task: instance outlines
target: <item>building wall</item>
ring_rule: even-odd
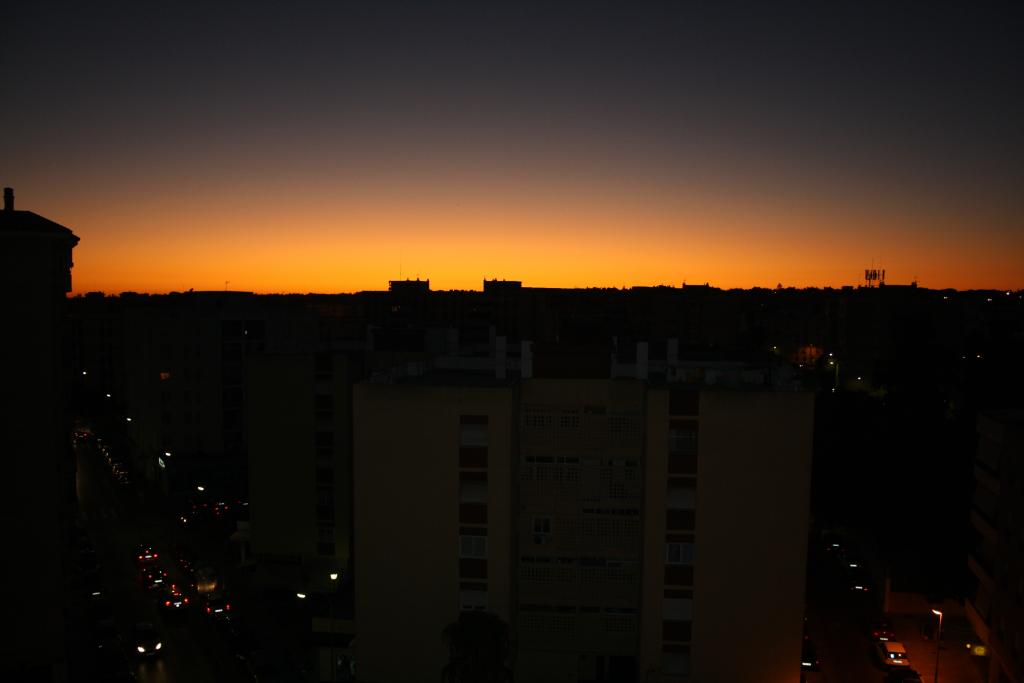
[[[799,663],[803,615],[814,396],[810,393],[704,392],[700,396],[699,456],[695,540],[693,646],[693,680],[705,683],[752,681],[767,683],[798,683],[800,676]]]
[[[522,382],[519,478],[518,637],[517,676],[532,681],[622,680],[635,674],[639,633],[641,524],[643,494],[645,383],[637,380],[533,379]]]
[[[360,679],[373,683],[388,681],[437,681],[449,657],[441,635],[445,627],[457,619],[461,602],[468,597],[461,587],[486,585],[486,608],[508,621],[511,615],[511,489],[514,416],[513,391],[508,387],[471,387],[365,384],[356,384],[353,395],[354,451],[354,507],[356,640],[354,644]],[[486,557],[476,560],[460,557],[460,536],[477,535],[481,529],[487,530]],[[480,487],[467,485],[462,473],[486,473],[486,503],[460,502],[460,483],[463,498],[474,498]],[[485,460],[480,461],[480,438],[485,439]],[[479,418],[486,418],[485,430],[479,429]]]
[[[11,234],[0,230],[0,267],[5,325],[2,346],[5,362],[3,424],[6,491],[0,498],[0,521],[5,531],[5,561],[0,563],[0,598],[6,614],[17,616],[16,627],[0,641],[0,680],[66,680],[68,672],[66,647],[67,589],[70,531],[74,516],[75,467],[70,446],[70,425],[66,400],[65,355],[63,345],[65,292],[69,282],[70,255],[73,236]]]
[[[978,420],[979,443],[975,461],[975,487],[971,516],[976,533],[976,543],[968,558],[968,565],[974,577],[974,589],[967,602],[967,612],[976,631],[988,645],[991,656],[989,678],[990,683],[1024,682],[1024,530],[1021,522],[1024,518],[1024,497],[1021,493],[1024,480],[1024,414],[1019,411],[1003,411],[980,416]]]
[[[249,461],[250,521],[252,550],[260,559],[305,566],[306,579],[294,589],[325,590],[328,573],[346,571],[351,555],[352,502],[351,417],[351,374],[346,354],[305,354],[270,354],[252,357],[248,365]]]

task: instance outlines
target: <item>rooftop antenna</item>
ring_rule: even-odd
[[[225,280],[224,285],[224,291],[227,292],[228,290],[229,280]]]

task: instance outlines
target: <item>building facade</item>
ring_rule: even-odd
[[[507,380],[429,373],[397,381],[359,383],[354,387],[354,499],[356,655],[361,681],[436,680],[448,658],[439,636],[462,610],[488,610],[510,624],[515,676],[520,680],[572,682],[591,681],[798,681],[804,595],[813,400],[808,393],[755,388],[712,390],[635,379],[518,378]]]
[[[68,406],[68,389],[65,297],[71,286],[72,250],[79,240],[70,230],[29,211],[15,210],[13,190],[6,188],[0,219],[0,269],[7,330],[3,335],[4,389],[8,400],[2,413],[7,491],[0,498],[0,521],[5,531],[6,560],[0,564],[0,598],[6,614],[16,615],[17,627],[0,641],[0,680],[66,680],[68,673],[66,624],[76,498],[74,457],[71,448],[71,424]]]
[[[966,602],[966,611],[975,631],[987,645],[990,658],[989,683],[1021,683],[1024,679],[1024,411],[983,413],[978,419],[979,443],[974,463],[975,491],[970,516],[976,535],[976,543],[967,560],[972,577],[972,589]]]

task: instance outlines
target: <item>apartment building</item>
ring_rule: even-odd
[[[0,601],[6,615],[16,615],[16,627],[0,641],[0,680],[66,681],[69,667],[66,643],[67,605],[71,532],[76,506],[74,457],[71,448],[71,426],[69,413],[65,296],[71,288],[72,251],[79,240],[69,229],[32,212],[14,209],[14,190],[5,187],[3,209],[0,213],[0,269],[5,319],[3,388],[7,400],[2,410],[6,489],[0,500],[0,521],[4,529],[5,562],[0,563]]]
[[[812,394],[755,386],[716,389],[637,378],[536,378],[525,363],[512,379],[439,371],[358,383],[353,390],[353,463],[356,630],[355,653],[361,680],[436,680],[448,657],[440,635],[462,610],[487,609],[509,623],[516,678],[533,681],[798,682],[803,608],[813,403]]]
[[[264,576],[257,577],[265,584],[308,593],[330,590],[333,581],[341,580],[350,568],[352,504],[351,455],[351,384],[361,374],[359,356],[342,352],[267,354],[252,358],[248,366],[249,470],[251,549]]]
[[[984,414],[978,417],[979,443],[974,463],[975,489],[970,517],[977,535],[975,548],[968,556],[968,564],[973,580],[966,606],[967,615],[975,631],[986,644],[990,658],[989,683],[1021,683],[1024,679],[1024,411],[1003,411]]]

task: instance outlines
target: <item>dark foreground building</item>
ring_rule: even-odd
[[[5,614],[17,615],[17,621],[0,642],[0,679],[10,681],[64,681],[67,677],[65,634],[69,555],[75,511],[74,469],[66,395],[64,334],[66,293],[70,290],[71,251],[79,240],[69,229],[32,212],[15,210],[13,190],[4,188],[4,207],[0,214],[0,268],[6,332],[3,337],[3,385],[6,398],[3,419],[5,492],[0,498],[0,523],[4,531],[5,560],[0,563],[0,600]]]

